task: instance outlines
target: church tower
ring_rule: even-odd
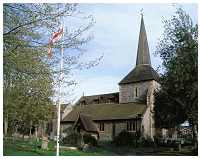
[[[119,86],[119,101],[120,103],[124,103],[139,102],[146,103],[148,90],[150,86],[153,81],[157,82],[159,80],[159,76],[156,71],[152,68],[151,63],[149,50],[146,32],[144,22],[143,16],[142,14],[141,21],[139,37],[137,53],[136,64],[135,68],[126,76],[120,81]]]
[[[141,21],[139,37],[137,53],[136,64],[135,68],[128,73],[120,82],[119,85],[119,103],[133,103],[134,106],[136,102],[137,103],[141,103],[146,105],[146,109],[142,117],[141,126],[141,132],[144,137],[147,138],[154,140],[155,129],[154,114],[154,90],[159,87],[159,76],[157,72],[152,68],[149,50],[147,37],[144,22],[143,16],[142,14]]]

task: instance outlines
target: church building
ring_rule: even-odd
[[[73,126],[78,131],[97,134],[100,140],[112,140],[113,137],[118,135],[121,131],[126,130],[130,132],[137,133],[146,138],[154,139],[153,138],[155,134],[154,121],[154,113],[153,109],[154,105],[154,90],[159,88],[159,76],[157,72],[152,68],[147,38],[143,17],[143,14],[141,18],[141,23],[139,37],[137,53],[136,64],[134,68],[119,82],[119,92],[89,96],[82,96],[78,101],[61,121],[63,132],[70,126]]]

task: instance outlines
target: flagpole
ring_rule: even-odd
[[[62,91],[62,87],[61,87],[63,79],[63,62],[64,54],[63,41],[62,42],[61,47],[61,52],[60,67],[60,71],[59,86],[59,95],[58,104],[58,108],[57,117],[58,115],[57,124],[57,143],[56,156],[59,156],[59,150],[60,134],[60,120],[61,116],[60,118],[61,112],[60,114],[61,105]],[[63,40],[64,36],[64,30],[63,31],[62,36],[62,40]],[[63,24],[62,28],[64,29],[64,24]]]

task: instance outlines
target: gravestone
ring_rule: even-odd
[[[43,150],[47,150],[48,148],[48,142],[49,142],[47,137],[43,136],[42,139],[42,143],[41,147]]]
[[[95,147],[89,144],[84,144],[82,148],[82,151],[85,152],[93,152],[97,149]]]
[[[181,152],[181,143],[179,143],[178,146],[178,151]]]

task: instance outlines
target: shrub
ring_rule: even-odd
[[[89,134],[84,134],[83,139],[85,144],[89,144],[93,146],[97,146],[97,141],[95,137]]]
[[[65,145],[72,145],[77,146],[81,144],[82,139],[81,134],[74,132],[71,133],[71,134],[67,136],[62,139],[62,143]]]
[[[125,130],[121,131],[123,132],[120,132],[118,136],[114,137],[112,142],[117,146],[131,146],[135,145],[137,139],[136,135]]]
[[[153,140],[149,139],[145,139],[144,137],[141,137],[139,143],[140,141],[140,146],[145,147],[150,147],[154,146],[154,144]]]

